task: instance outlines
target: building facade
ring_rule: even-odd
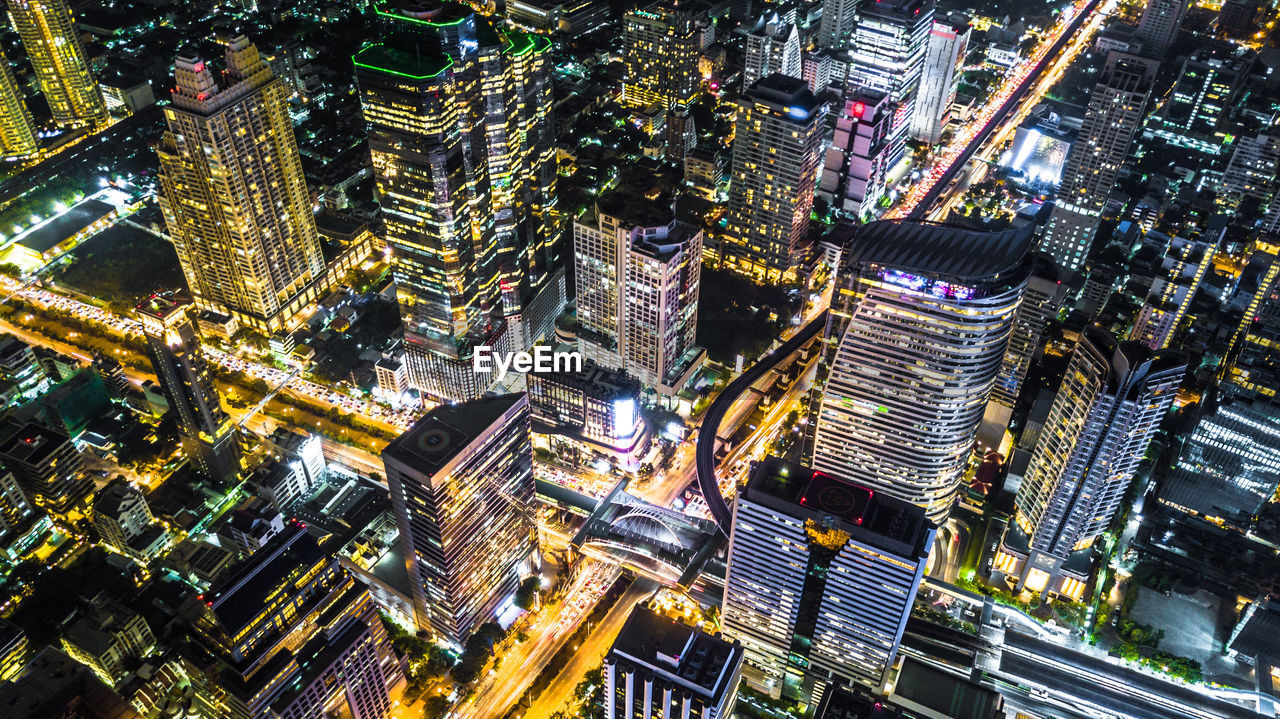
[[[1060,569],[1071,553],[1088,548],[1109,525],[1132,478],[1164,416],[1172,405],[1188,363],[1184,354],[1165,350],[1156,352],[1137,342],[1119,342],[1100,328],[1087,326],[1074,351],[1044,427],[1033,449],[1030,464],[1016,496],[1017,528],[1029,537],[1029,550],[1017,588],[1029,587],[1036,591],[1061,591],[1072,594],[1061,582]]]
[[[698,67],[702,46],[691,6],[674,0],[658,0],[628,12],[623,18],[623,60],[627,68],[623,84],[622,103],[635,111],[661,114],[665,131],[665,151],[668,159],[679,163],[697,142],[688,107],[699,89],[701,76]]]
[[[777,283],[792,277],[799,258],[797,248],[808,232],[817,175],[821,162],[825,105],[818,101],[803,80],[774,73],[749,86],[740,102],[735,124],[728,206],[728,223],[721,242],[722,265],[757,282]]]
[[[85,468],[83,458],[75,444],[65,433],[36,422],[22,422],[9,417],[0,426],[0,465],[12,472],[25,497],[51,513],[64,514],[89,494],[93,488],[93,482]]]
[[[1134,37],[1142,43],[1143,52],[1148,56],[1162,58],[1177,37],[1189,3],[1187,0],[1148,0],[1139,21]]]
[[[1082,127],[1069,153],[1055,203],[1039,247],[1053,256],[1060,266],[1073,271],[1082,267],[1088,255],[1102,212],[1128,153],[1129,146],[1142,118],[1155,78],[1158,62],[1133,55],[1114,51],[1108,53],[1101,76],[1090,97]]]
[[[436,400],[465,400],[480,396],[489,386],[471,369],[474,347],[482,345],[501,351],[526,348],[550,333],[564,303],[560,214],[555,201],[555,170],[547,38],[503,28],[461,5],[400,3],[378,7],[384,30],[380,42],[365,47],[353,57],[365,117],[369,125],[369,144],[404,327],[405,360],[411,385]]]
[[[743,87],[748,87],[763,77],[776,73],[798,78],[802,77],[801,45],[799,31],[794,23],[783,22],[776,12],[761,19],[755,28],[745,34],[745,60],[743,74]]]
[[[105,103],[80,41],[80,33],[66,0],[8,0],[9,13],[29,58],[38,83],[56,123],[64,126],[99,127],[109,120]]]
[[[321,547],[302,524],[292,521],[281,534],[239,566],[238,570],[191,600],[196,617],[192,628],[204,653],[192,656],[204,678],[221,688],[216,715],[230,719],[255,719],[266,716],[299,719],[328,715],[383,719],[391,717],[390,691],[403,680],[403,671],[367,588],[356,582],[332,554]]]
[[[926,60],[926,52],[933,24],[934,0],[888,0],[860,3],[857,8],[857,20],[849,53],[850,57],[846,86],[852,89],[869,89],[885,93],[893,105],[894,113],[889,139],[889,164],[894,167],[905,155],[905,143],[911,126]]]
[[[5,158],[24,158],[35,154],[39,149],[34,121],[26,104],[22,90],[17,83],[7,58],[0,51],[0,150]]]
[[[630,614],[606,655],[604,662],[604,719],[665,719],[672,716],[687,719],[728,719],[733,716],[741,673],[742,649],[739,645],[670,619],[639,605]]]
[[[295,317],[317,298],[312,283],[323,276],[324,266],[309,193],[286,104],[286,89],[248,39],[240,35],[227,44],[225,83],[220,87],[211,66],[199,57],[178,57],[175,63],[175,90],[170,107],[164,109],[169,128],[158,148],[161,168],[159,201],[194,302],[199,307],[229,315],[266,335],[292,328]]]
[[[942,522],[956,500],[985,408],[998,375],[1031,268],[1031,226],[991,233],[958,229],[914,221],[882,221],[860,226],[844,254],[841,276],[848,278],[833,297],[825,339],[826,347],[811,407],[816,428],[812,452],[813,467],[924,507],[931,521]]]
[[[382,455],[411,584],[418,628],[459,646],[481,625],[494,619],[497,612],[513,595],[523,574],[531,573],[530,562],[537,550],[529,404],[525,394],[506,394],[436,408],[389,445]]]
[[[858,90],[845,100],[843,109],[837,119],[832,142],[826,149],[815,196],[825,199],[831,209],[842,216],[859,219],[872,217],[880,200],[885,196],[885,179],[888,168],[890,141],[894,112],[886,94],[872,90]]]
[[[577,290],[579,348],[584,358],[610,369],[624,371],[663,397],[672,397],[702,364],[705,352],[695,344],[702,257],[702,232],[694,226],[676,220],[672,206],[621,192],[606,194],[574,224],[574,256]]]
[[[967,26],[958,28],[949,23],[934,21],[927,42],[920,88],[911,119],[910,136],[929,145],[937,144],[950,120],[951,107],[956,95],[961,75],[960,69],[964,62],[972,29]]]
[[[735,504],[722,613],[724,635],[743,644],[745,681],[757,690],[814,704],[830,682],[841,681],[879,689],[895,659],[925,566],[936,528],[918,507],[820,471],[770,458],[755,465]]]
[[[1141,342],[1155,351],[1169,347],[1216,255],[1216,246],[1208,242],[1175,237],[1170,239],[1148,294],[1129,334],[1129,339]],[[1158,233],[1147,233],[1149,237]]]
[[[175,420],[184,453],[197,471],[207,477],[223,483],[234,482],[242,468],[242,454],[235,425],[221,405],[211,366],[204,355],[194,321],[187,315],[192,305],[166,296],[154,295],[137,307],[137,314],[143,326],[149,357]]]

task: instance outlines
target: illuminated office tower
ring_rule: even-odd
[[[919,507],[824,472],[770,458],[754,465],[746,485],[738,490],[729,545],[722,613],[723,635],[742,644],[744,652],[743,678],[749,685],[776,698],[781,695],[813,704],[832,681],[860,684],[879,689],[893,663],[924,572],[936,529]]]
[[[971,27],[956,28],[945,22],[934,22],[928,39],[920,87],[911,121],[910,136],[931,145],[938,143],[949,120],[951,107],[956,95],[961,75],[960,69],[963,64],[971,32]]]
[[[384,718],[391,716],[390,690],[401,681],[404,673],[367,587],[355,581],[330,549],[321,546],[302,524],[294,521],[229,575],[189,602],[198,613],[193,622],[198,645],[205,652],[192,652],[192,661],[218,686],[216,716],[231,719],[337,717]]]
[[[492,620],[517,589],[522,574],[530,573],[537,549],[529,403],[524,394],[507,394],[437,407],[388,445],[382,456],[412,589],[417,628],[459,646],[484,623]]]
[[[1217,200],[1219,205],[1232,212],[1247,204],[1268,214],[1273,210],[1280,164],[1280,136],[1269,134],[1257,134],[1238,137],[1232,147],[1231,155],[1223,174]],[[1273,223],[1266,231],[1275,232]]]
[[[604,196],[574,224],[579,344],[583,357],[609,369],[623,370],[666,398],[672,398],[702,364],[705,352],[695,344],[695,336],[701,272],[702,232],[692,225],[677,221],[671,205],[616,191]]]
[[[1088,548],[1107,528],[1158,426],[1171,406],[1188,363],[1183,353],[1165,350],[1154,352],[1137,342],[1117,342],[1110,334],[1093,325],[1087,326],[1070,359],[1061,386],[1056,395],[1016,497],[1017,528],[1029,538],[1017,590],[1029,587],[1035,591],[1057,591],[1077,598],[1089,574],[1065,566],[1073,552]],[[1013,544],[1006,535],[1006,551]]]
[[[222,482],[234,482],[241,468],[242,458],[235,425],[221,406],[211,367],[204,355],[194,321],[188,314],[191,305],[164,296],[154,295],[138,306],[137,313],[147,340],[148,354],[175,421],[184,453],[199,473]]]
[[[1101,76],[1090,97],[1082,127],[1068,157],[1056,200],[1039,247],[1054,257],[1060,266],[1073,271],[1080,268],[1088,255],[1101,215],[1128,151],[1133,136],[1141,122],[1159,62],[1115,51],[1108,53]]]
[[[20,158],[36,154],[38,147],[34,121],[27,107],[21,90],[17,84],[8,60],[0,51],[0,150],[5,158]]]
[[[859,227],[846,252],[840,276],[849,278],[837,288],[828,321],[824,358],[825,388],[819,381],[811,407],[817,414],[812,459],[814,468],[922,506],[931,520],[941,524],[955,502],[989,396],[996,381],[1031,270],[1031,225],[998,232],[980,232],[906,220],[873,222]]]
[[[826,199],[831,209],[853,218],[870,217],[885,192],[885,177],[888,170],[889,140],[893,118],[893,109],[885,93],[861,89],[845,100],[843,109],[836,121],[832,142],[823,154],[823,164],[816,191],[817,196]]]
[[[88,64],[73,15],[65,0],[8,0],[9,11],[55,122],[67,126],[94,126],[104,124],[108,119],[105,102]]]
[[[200,308],[231,315],[245,325],[267,334],[289,329],[295,317],[318,298],[324,265],[310,197],[285,100],[287,91],[249,40],[240,35],[228,43],[223,86],[218,85],[213,68],[197,56],[179,56],[175,62],[175,88],[165,114],[169,127],[157,149],[161,166],[159,202],[194,301]]]
[[[755,28],[745,34],[745,59],[743,77],[743,87],[748,87],[760,78],[776,73],[799,78],[803,76],[799,30],[794,23],[783,22],[775,11],[770,16],[761,18]]]
[[[554,198],[555,166],[546,38],[490,25],[490,20],[461,5],[423,0],[404,0],[379,6],[384,36],[354,56],[379,200],[391,252],[405,335],[406,363],[410,384],[436,400],[464,400],[482,395],[489,384],[472,370],[472,357],[475,346],[522,349],[551,332],[564,303],[559,214]]]
[[[1148,0],[1134,35],[1141,43],[1144,54],[1158,58],[1163,56],[1177,37],[1188,5],[1188,0]]]
[[[665,114],[666,152],[668,159],[681,162],[697,141],[693,125],[688,113],[689,104],[697,93],[700,81],[698,62],[702,50],[691,4],[682,5],[676,0],[658,0],[646,6],[630,11],[624,16],[623,57],[626,68],[622,99],[624,105],[638,111],[655,110]]]
[[[1154,350],[1168,348],[1216,254],[1216,247],[1208,242],[1176,238],[1171,238],[1145,301],[1129,334],[1129,339],[1141,342]]]
[[[722,261],[726,267],[760,282],[776,283],[790,277],[798,260],[798,245],[807,235],[818,170],[822,161],[823,121],[826,109],[802,80],[775,73],[754,83],[739,101],[734,138],[727,227],[722,241]]]
[[[849,51],[850,57],[847,86],[886,93],[895,110],[890,132],[889,164],[891,168],[903,158],[906,148],[905,143],[911,124],[926,58],[926,52],[933,24],[934,0],[865,0],[857,7],[857,22]]]

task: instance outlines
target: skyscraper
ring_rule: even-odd
[[[1134,37],[1141,42],[1144,54],[1157,58],[1163,57],[1178,35],[1188,4],[1188,0],[1147,0],[1146,6],[1139,21]]]
[[[1103,209],[1126,157],[1131,140],[1140,123],[1155,78],[1158,62],[1133,55],[1114,51],[1108,53],[1101,76],[1090,97],[1083,125],[1068,155],[1058,195],[1039,246],[1054,257],[1062,267],[1074,271],[1082,266],[1088,254]]]
[[[273,716],[293,718],[329,716],[380,718],[391,716],[390,689],[402,679],[402,670],[367,587],[354,580],[334,554],[321,547],[302,524],[295,521],[226,577],[190,602],[197,612],[193,627],[205,654],[192,654],[200,669],[224,691],[217,716],[239,719]]]
[[[1256,55],[1252,50],[1229,43],[1213,43],[1196,48],[1184,61],[1176,82],[1145,125],[1144,136],[1155,136],[1178,148],[1193,150],[1203,154],[1210,162],[1227,152],[1237,128],[1225,121],[1250,89]]]
[[[560,214],[554,200],[555,165],[546,38],[496,26],[464,6],[427,0],[401,0],[378,7],[384,26],[382,41],[365,47],[353,57],[365,118],[370,127],[369,144],[405,331],[406,362],[410,384],[435,399],[459,400],[477,397],[489,387],[471,368],[474,346],[525,348],[551,331],[564,303]]]
[[[728,719],[733,716],[741,674],[742,648],[736,644],[665,617],[644,606],[637,606],[631,612],[604,659],[604,719],[663,719],[676,716],[694,719]]]
[[[874,90],[886,93],[894,108],[894,116],[890,131],[889,167],[897,164],[905,154],[905,141],[908,135],[920,86],[934,14],[934,0],[877,0],[860,2],[857,9],[857,20],[851,45],[848,77],[846,83],[848,87]]]
[[[9,11],[55,122],[68,126],[94,126],[104,124],[108,119],[104,99],[88,64],[73,15],[65,0],[8,0]]]
[[[799,31],[795,24],[782,21],[776,12],[766,17],[762,17],[754,28],[745,34],[745,58],[743,76],[743,87],[748,87],[759,79],[776,72],[792,77],[803,77]]]
[[[606,194],[574,224],[575,263],[580,349],[585,357],[602,366],[625,371],[664,397],[672,397],[701,365],[705,354],[695,343],[701,268],[702,232],[693,226],[676,220],[672,206],[621,192]]]
[[[19,158],[35,154],[38,149],[34,121],[27,107],[22,91],[18,86],[7,58],[0,51],[0,150],[5,158]]]
[[[998,375],[1031,268],[1031,225],[998,232],[979,232],[907,220],[874,222],[858,228],[844,255],[840,277],[848,277],[832,300],[822,367],[811,408],[816,414],[812,461],[814,468],[922,506],[931,520],[941,523],[954,504],[987,401]]]
[[[885,192],[885,180],[888,167],[893,108],[886,94],[872,90],[859,90],[848,97],[837,120],[832,142],[825,152],[816,195],[826,200],[834,211],[855,219],[870,217]]]
[[[184,453],[199,473],[221,482],[234,481],[242,467],[242,458],[235,425],[221,406],[212,371],[204,355],[194,321],[188,315],[190,304],[161,295],[153,295],[137,307],[137,314],[146,336],[148,353],[175,420]]]
[[[65,514],[93,490],[93,482],[84,465],[84,460],[74,442],[65,433],[35,422],[23,422],[11,417],[0,423],[0,465],[12,472],[25,496],[51,513]]]
[[[820,166],[825,106],[814,97],[803,80],[774,73],[752,84],[740,101],[735,126],[729,198],[728,223],[722,240],[722,262],[728,268],[762,282],[777,283],[790,276],[798,260],[797,245],[807,235],[817,174]]]
[[[1060,580],[1082,581],[1088,574],[1061,572],[1071,553],[1089,547],[1111,522],[1130,481],[1160,423],[1171,406],[1188,363],[1181,352],[1153,351],[1137,342],[1118,342],[1104,330],[1088,325],[1070,358],[1061,386],[1056,395],[1016,497],[1017,528],[1030,538],[1017,589],[1050,590],[1074,596],[1079,592]]]
[[[820,471],[770,458],[755,465],[735,504],[722,611],[723,634],[743,644],[745,681],[759,691],[815,703],[828,683],[836,680],[879,688],[894,660],[923,574],[936,528],[920,508]]]
[[[911,119],[910,136],[931,145],[939,142],[950,115],[951,106],[955,98],[971,31],[970,27],[957,28],[946,22],[934,22],[928,39],[918,96]]]
[[[665,114],[666,152],[668,159],[680,162],[697,141],[688,108],[699,87],[700,79],[698,65],[701,49],[691,4],[682,4],[677,0],[656,0],[646,6],[629,11],[624,17],[623,58],[626,68],[622,99],[623,104],[639,111],[654,107]]]
[[[286,89],[249,40],[240,35],[227,44],[225,82],[220,88],[212,67],[196,55],[182,55],[175,60],[175,84],[171,106],[164,110],[169,127],[157,149],[161,166],[159,202],[194,301],[199,307],[231,315],[245,325],[268,334],[290,329],[294,318],[320,295],[324,266],[310,198],[285,101]]]
[[[504,600],[511,598],[537,549],[529,406],[524,394],[508,394],[437,407],[385,448],[382,455],[411,583],[418,629],[460,646],[480,625],[493,620]]]

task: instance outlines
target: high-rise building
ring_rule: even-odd
[[[61,126],[98,126],[107,122],[108,116],[103,96],[89,66],[75,20],[66,0],[8,0],[9,12],[30,60],[39,85],[54,119]]]
[[[828,202],[830,208],[840,214],[855,219],[871,218],[878,203],[885,193],[885,180],[888,167],[893,108],[886,94],[872,90],[858,90],[845,100],[843,109],[837,119],[833,139],[823,157],[823,165],[815,194]]]
[[[11,383],[17,395],[29,400],[40,394],[48,379],[47,375],[31,346],[14,336],[6,333],[0,335],[0,381]]]
[[[934,21],[927,43],[920,87],[911,120],[910,136],[931,145],[938,143],[950,118],[950,111],[956,95],[961,75],[960,69],[963,64],[971,32],[971,27],[956,28],[951,23]]]
[[[1040,242],[1040,248],[1052,255],[1061,266],[1073,271],[1080,268],[1088,255],[1101,215],[1128,151],[1132,138],[1142,119],[1159,63],[1153,60],[1114,51],[1108,53],[1101,76],[1090,97],[1082,127],[1069,153],[1055,204]]]
[[[236,427],[221,405],[212,370],[204,354],[194,321],[188,314],[191,304],[162,295],[153,295],[138,306],[137,313],[146,334],[148,354],[175,421],[184,453],[198,473],[221,482],[233,482],[242,468],[242,457]]]
[[[798,260],[798,244],[807,236],[818,169],[822,161],[823,122],[826,109],[802,80],[775,73],[758,81],[748,88],[740,102],[735,125],[729,197],[728,223],[722,242],[722,262],[726,267],[760,282],[776,283],[790,277]]]
[[[84,466],[84,460],[74,442],[63,432],[35,422],[22,422],[9,417],[0,426],[0,465],[13,473],[26,498],[52,513],[64,514],[92,491],[93,482]]]
[[[26,104],[22,91],[18,86],[7,58],[0,51],[0,150],[5,158],[23,158],[34,154],[39,150],[34,121]]]
[[[106,683],[114,684],[133,668],[133,664],[155,650],[157,643],[152,629],[140,615],[103,595],[97,595],[62,627],[62,648],[70,656],[90,668]]]
[[[34,508],[19,484],[13,472],[6,469],[0,469],[0,557],[6,552],[11,559],[22,555],[26,548],[25,543],[34,531],[38,531],[35,525],[45,516]]]
[[[1227,43],[1215,43],[1196,48],[1184,61],[1176,83],[1145,125],[1144,135],[1159,138],[1178,148],[1199,152],[1211,160],[1227,152],[1235,130],[1224,120],[1238,104],[1249,86],[1256,57],[1252,50]]]
[[[847,277],[833,298],[825,338],[826,348],[811,409],[816,427],[812,457],[813,467],[923,507],[936,523],[946,518],[958,494],[983,413],[999,372],[1031,268],[1031,225],[998,232],[982,232],[905,220],[875,222],[860,226],[844,254],[839,277]]]
[[[770,458],[754,466],[735,503],[721,620],[725,636],[741,643],[745,652],[743,678],[759,691],[815,703],[828,683],[840,681],[879,689],[893,663],[922,578],[936,529],[921,508],[820,471]]]
[[[1188,4],[1188,0],[1148,0],[1135,33],[1135,38],[1141,42],[1144,54],[1158,58],[1163,57],[1178,35]]]
[[[1253,519],[1267,502],[1273,498],[1280,483],[1280,407],[1267,401],[1236,400],[1229,396],[1204,414],[1183,446],[1177,462],[1161,488],[1159,499],[1164,504],[1248,531]]]
[[[241,35],[227,44],[223,86],[219,86],[212,67],[196,55],[182,55],[175,60],[175,86],[171,105],[164,110],[169,127],[157,149],[161,166],[159,202],[196,306],[232,316],[266,335],[290,329],[295,317],[319,297],[324,265],[310,197],[287,108],[285,87],[249,40]]]
[[[934,0],[878,0],[873,2],[861,2],[857,8],[857,21],[850,50],[850,61],[846,83],[848,87],[875,90],[886,94],[895,109],[890,134],[889,163],[892,168],[905,156],[905,142],[911,125],[926,59],[926,52],[933,24]]]
[[[1093,325],[1087,326],[1070,359],[1061,386],[1056,395],[1016,497],[1016,529],[1028,537],[1018,590],[1055,591],[1077,598],[1088,574],[1063,566],[1074,552],[1088,548],[1107,528],[1160,423],[1171,406],[1188,363],[1184,354],[1167,350],[1155,352],[1137,342],[1117,342],[1110,334]],[[1006,535],[1006,550],[1014,544]]]
[[[623,370],[664,397],[672,397],[701,366],[706,353],[694,343],[701,274],[702,232],[696,227],[676,220],[672,205],[621,192],[607,194],[574,223],[574,256],[577,291],[579,348],[585,358],[610,369]]]
[[[853,37],[856,24],[856,14],[859,0],[823,0],[822,7],[822,13],[817,40],[819,47],[836,53],[847,49]]]
[[[405,363],[410,384],[436,400],[463,400],[481,396],[489,383],[471,367],[475,346],[524,349],[551,332],[564,304],[560,215],[555,203],[555,166],[547,39],[503,27],[461,5],[423,0],[397,0],[378,6],[384,29],[380,42],[366,46],[354,58],[387,243],[391,249],[405,336]]]
[[[1258,284],[1251,295],[1222,362],[1222,379],[1235,391],[1250,396],[1274,399],[1280,391],[1280,244],[1265,238],[1258,238],[1249,251],[1249,272],[1258,269]]]
[[[233,719],[255,719],[266,716],[296,719],[324,716],[387,718],[391,713],[389,691],[404,675],[368,588],[356,582],[335,556],[319,544],[301,523],[291,522],[282,533],[203,594],[192,598],[193,609],[199,612],[192,626],[207,656],[196,656],[201,671],[224,690],[217,716]]]
[[[480,625],[493,620],[500,606],[512,596],[537,549],[529,404],[524,394],[508,394],[437,407],[385,448],[382,455],[411,584],[418,628],[460,646]]]
[[[141,554],[134,549],[133,542],[153,527],[154,519],[145,497],[140,491],[121,478],[96,493],[93,504],[92,520],[101,540],[124,554]]]
[[[1129,334],[1129,339],[1141,342],[1154,350],[1168,348],[1172,340],[1216,254],[1216,245],[1208,242],[1175,237],[1169,239],[1167,247],[1158,267],[1149,292]],[[1159,235],[1148,232],[1148,238]]]
[[[1269,134],[1257,134],[1237,138],[1232,147],[1230,159],[1224,170],[1218,194],[1218,203],[1232,213],[1250,200],[1253,204],[1253,209],[1265,212],[1274,207],[1280,161],[1280,136]],[[1273,226],[1266,231],[1274,232]]]
[[[668,618],[640,605],[632,611],[604,658],[604,719],[660,719],[677,716],[689,719],[728,719],[733,715],[741,673],[742,649],[739,645]]]
[[[748,87],[760,78],[776,73],[798,78],[803,76],[799,30],[794,23],[783,22],[775,12],[768,16],[761,18],[755,27],[745,34],[745,59],[743,75],[743,87]]]
[[[623,105],[638,111],[657,111],[665,116],[666,152],[667,158],[680,163],[697,142],[693,124],[688,112],[690,103],[698,91],[701,77],[697,67],[702,47],[691,3],[682,4],[676,0],[656,0],[646,6],[629,11],[623,19],[623,59],[626,66],[622,98]]]

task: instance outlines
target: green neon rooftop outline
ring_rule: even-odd
[[[383,66],[359,61],[361,56],[385,46],[381,43],[365,47],[352,56],[352,61],[355,66],[416,80],[430,79],[438,76],[453,65],[452,58],[447,55],[443,57],[443,63],[438,70],[430,74],[415,74]]]
[[[439,22],[407,16],[394,11],[386,11],[382,9],[387,0],[379,0],[375,6],[375,13],[381,16],[405,21],[418,24],[436,27],[443,27],[459,25],[466,20],[466,15],[447,22]]]

